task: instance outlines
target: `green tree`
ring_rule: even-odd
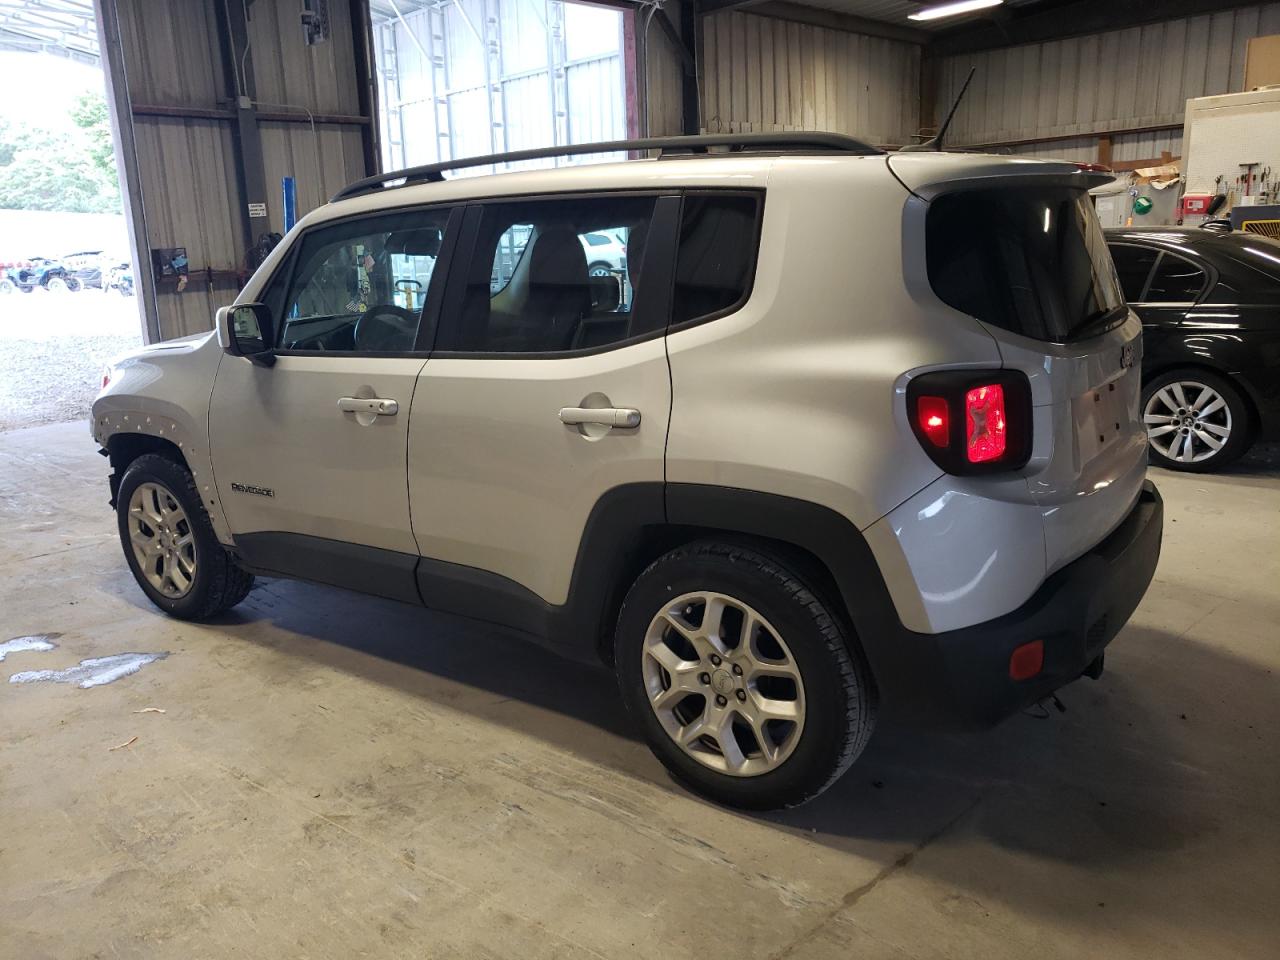
[[[117,176],[110,119],[104,95],[96,92],[85,92],[78,97],[70,112],[73,122],[85,132],[90,146],[90,154],[95,165],[107,181],[115,183]]]
[[[69,212],[120,212],[121,206],[109,122],[104,98],[99,94],[87,94],[80,97],[70,112],[76,126],[69,130],[52,130],[39,127],[17,128],[13,123],[0,118],[0,208]]]

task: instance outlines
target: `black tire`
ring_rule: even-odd
[[[135,459],[126,470],[120,483],[117,499],[118,529],[126,559],[139,585],[153,603],[170,616],[185,620],[206,620],[234,606],[247,597],[254,583],[254,576],[240,568],[229,553],[217,540],[194,480],[186,466],[159,454],[146,454]],[[129,526],[129,504],[138,486],[148,482],[160,485],[168,491],[182,508],[193,536],[195,569],[189,590],[180,598],[169,597],[155,588],[143,572],[132,547]]]
[[[797,806],[815,797],[837,780],[863,751],[875,726],[876,698],[869,671],[847,628],[800,574],[756,547],[702,540],[674,549],[650,565],[631,587],[621,609],[615,637],[616,666],[623,701],[654,753],[676,779],[716,802],[743,809],[768,810]],[[782,636],[803,682],[804,723],[789,755],[773,768],[753,776],[738,776],[711,769],[674,742],[650,705],[643,665],[643,646],[651,621],[675,599],[701,590],[721,593],[750,605]]]
[[[1194,368],[1183,368],[1164,372],[1145,384],[1142,393],[1142,409],[1149,433],[1149,460],[1152,465],[1181,472],[1209,472],[1218,470],[1236,460],[1250,448],[1255,433],[1251,408],[1237,387],[1227,379],[1213,372]],[[1148,417],[1168,415],[1175,420],[1181,410],[1190,410],[1204,387],[1216,392],[1225,402],[1225,406],[1206,417],[1197,434],[1194,425],[1171,432],[1164,428],[1176,425],[1171,422],[1153,423]],[[1189,407],[1172,409],[1166,401],[1173,393],[1166,393],[1163,400],[1156,396],[1174,385],[1180,385]],[[1170,443],[1168,436],[1187,437],[1183,429],[1192,431],[1192,460],[1181,459],[1182,451],[1181,441]],[[1222,442],[1221,448],[1213,452],[1202,436]],[[1224,439],[1218,434],[1229,427],[1229,433]],[[1165,450],[1175,451],[1179,458],[1171,457]]]
[[[608,262],[598,261],[590,264],[588,268],[589,276],[610,276],[614,274],[614,269]]]

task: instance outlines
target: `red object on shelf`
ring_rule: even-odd
[[[1182,197],[1181,204],[1181,214],[1183,218],[1195,216],[1205,216],[1213,195],[1208,194],[1187,194]]]

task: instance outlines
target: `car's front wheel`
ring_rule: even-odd
[[[201,621],[228,609],[247,597],[255,578],[240,568],[217,539],[191,474],[185,466],[158,454],[146,454],[134,460],[123,474],[117,496],[118,530],[126,558],[138,584],[155,605],[173,617]]]
[[[1250,445],[1250,411],[1240,391],[1226,379],[1205,370],[1171,370],[1153,379],[1143,389],[1143,415],[1148,434],[1151,464],[1170,469],[1191,472],[1205,472],[1219,469],[1240,457]]]
[[[747,809],[773,809],[794,806],[815,797],[836,780],[860,754],[872,732],[876,704],[869,674],[839,619],[797,572],[752,547],[701,541],[678,548],[655,561],[635,582],[624,601],[615,640],[616,667],[624,700],[656,755],[677,779],[718,802]]]

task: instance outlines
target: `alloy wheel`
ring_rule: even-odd
[[[137,487],[129,500],[128,526],[131,545],[139,568],[151,586],[167,598],[180,599],[190,591],[195,578],[196,562],[194,534],[187,515],[170,490],[157,482],[144,482]]]
[[[642,674],[647,696],[657,719],[672,741],[697,762],[717,772],[742,777],[757,776],[778,768],[790,756],[799,741],[805,718],[804,686],[797,663],[782,637],[756,610],[740,600],[717,592],[696,592],[675,598],[652,618],[642,646]]]
[[[1162,455],[1170,460],[1187,463],[1202,462],[1216,456],[1229,440],[1233,426],[1231,410],[1225,398],[1210,386],[1193,380],[1182,380],[1169,383],[1154,392],[1145,404],[1144,417],[1150,444]]]

